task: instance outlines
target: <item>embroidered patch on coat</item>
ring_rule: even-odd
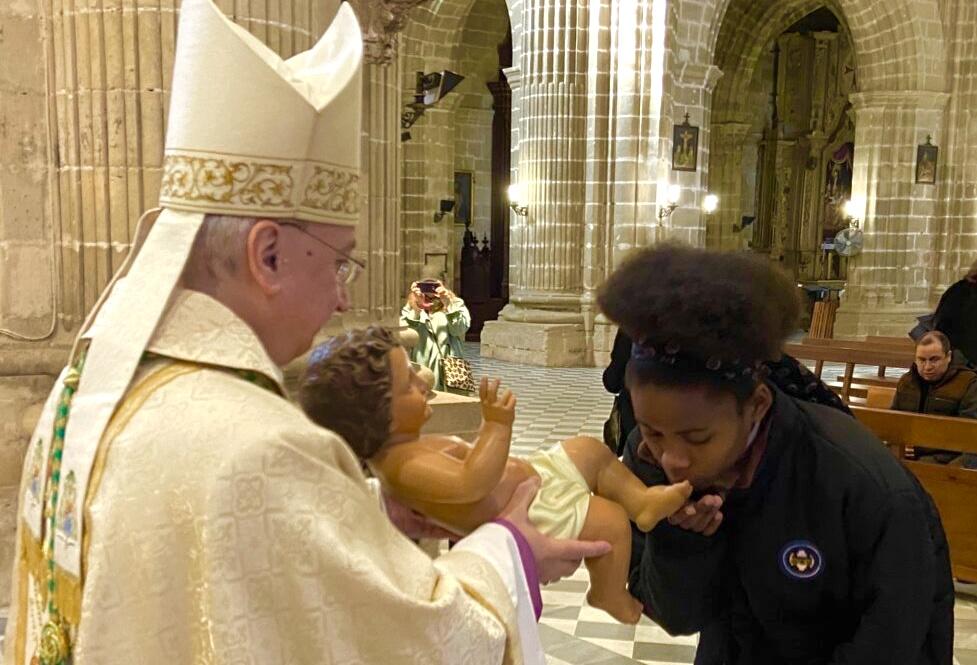
[[[798,579],[810,579],[819,575],[823,568],[823,558],[819,550],[812,542],[800,540],[789,543],[781,550],[780,563],[782,569],[788,576]]]

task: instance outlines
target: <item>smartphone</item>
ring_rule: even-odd
[[[420,291],[424,294],[433,296],[436,292],[440,285],[436,282],[419,282],[417,285]]]

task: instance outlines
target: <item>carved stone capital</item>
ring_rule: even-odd
[[[364,58],[367,63],[377,65],[386,65],[393,61],[397,46],[397,35],[404,28],[410,10],[427,0],[347,0],[356,13],[362,27],[365,51]]]

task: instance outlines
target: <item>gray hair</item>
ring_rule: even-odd
[[[236,276],[240,271],[245,252],[248,234],[260,218],[225,215],[207,214],[195,240],[183,274],[184,287],[207,291],[207,286],[212,285],[224,278]],[[288,221],[304,227],[305,223]]]

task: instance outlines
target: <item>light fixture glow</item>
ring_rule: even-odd
[[[844,203],[844,213],[847,218],[860,220],[863,216],[865,205],[864,200],[858,197],[854,197]]]
[[[522,189],[520,183],[511,183],[507,190],[507,195],[509,202],[509,206],[516,215],[524,217],[528,215],[528,207],[524,201]]]
[[[677,184],[670,184],[667,189],[667,202],[670,204],[677,204],[681,198],[682,190],[681,186]]]
[[[510,203],[517,205],[522,202],[522,193],[521,186],[517,183],[513,183],[508,186],[507,196]]]
[[[707,214],[712,214],[718,209],[719,197],[714,194],[708,194],[703,198],[702,207],[703,211]]]

